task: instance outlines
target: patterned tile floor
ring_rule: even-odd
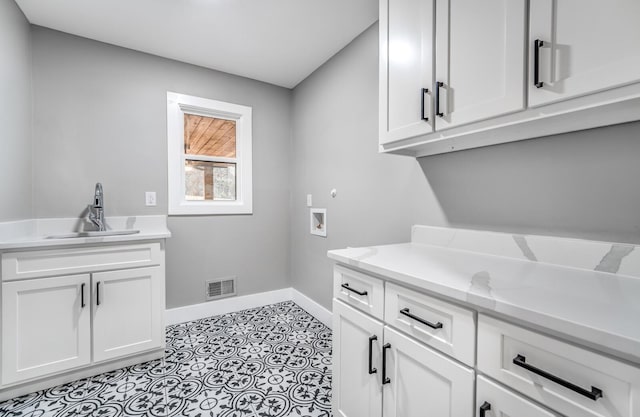
[[[64,417],[87,416],[105,417],[124,416],[148,416],[239,417],[330,416],[331,388],[331,331],[292,301],[266,306],[167,327],[167,344],[165,358],[121,369],[10,400],[0,404],[0,416],[43,417]]]

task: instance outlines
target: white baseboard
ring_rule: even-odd
[[[291,291],[292,301],[293,301],[308,312],[317,319],[331,329],[332,327],[332,312],[313,300],[297,290],[291,287]]]
[[[166,324],[171,325],[199,319],[267,305],[289,300],[293,301],[331,329],[332,313],[328,310],[308,297],[293,288],[284,288],[284,289],[224,299],[193,305],[175,308],[166,310]]]

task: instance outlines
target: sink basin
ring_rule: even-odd
[[[99,237],[103,237],[121,235],[130,235],[139,233],[139,230],[110,230],[106,231],[93,231],[77,232],[65,234],[47,236],[46,239],[61,239],[76,238]]]

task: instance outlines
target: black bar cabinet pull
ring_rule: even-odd
[[[378,372],[376,368],[372,368],[372,347],[373,341],[377,340],[377,337],[378,336],[374,335],[369,337],[368,348],[368,370],[369,374],[373,374]]]
[[[445,84],[442,82],[436,82],[435,95],[435,112],[436,116],[442,117],[444,116],[443,112],[440,111],[440,88]]]
[[[96,303],[99,307],[100,303],[100,281],[98,281],[96,285]]]
[[[480,414],[479,412],[479,417],[485,417],[486,413],[486,411],[491,410],[491,404],[485,401],[484,402],[479,408]]]
[[[535,87],[539,88],[543,87],[544,83],[539,80],[539,75],[540,59],[539,55],[541,46],[544,46],[544,42],[537,38],[534,42],[534,83]]]
[[[596,401],[603,396],[602,390],[592,386],[590,391],[587,390],[574,384],[526,363],[526,358],[519,354],[512,360],[514,364],[540,376],[541,376],[584,396],[592,400]]]
[[[85,300],[84,296],[85,290],[85,283],[82,283],[81,286],[81,308],[84,308],[85,306]]]
[[[401,310],[400,309],[400,314],[404,315],[425,325],[434,329],[439,329],[443,327],[443,325],[440,321],[434,324],[417,316],[416,316],[411,313],[410,312],[409,308],[405,308]]]
[[[425,88],[422,88],[421,103],[421,119],[425,121],[429,121],[429,116],[425,117],[425,95],[429,93],[429,90]]]
[[[386,351],[391,348],[391,345],[388,343],[383,346],[382,353],[382,368],[383,366],[382,373],[382,385],[387,384],[391,382],[390,378],[387,377],[386,368]]]
[[[368,294],[367,291],[361,291],[351,288],[348,283],[344,283],[340,286],[343,288],[347,289],[347,290],[355,293],[361,296],[363,296]]]

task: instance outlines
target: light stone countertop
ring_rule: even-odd
[[[414,226],[410,243],[330,250],[328,256],[339,263],[385,277],[393,281],[461,302],[480,311],[494,314],[587,346],[640,364],[640,251],[636,245],[617,244],[540,236],[530,236],[419,226]]]
[[[88,237],[60,238],[49,238],[49,236],[58,236],[85,230],[86,224],[85,219],[73,218],[33,219],[12,222],[0,223],[0,251],[59,247],[64,246],[90,245],[140,241],[144,240],[165,239],[171,237],[171,233],[167,227],[167,218],[163,215],[156,215],[152,216],[134,216],[106,217],[107,230],[139,230],[137,234]]]

